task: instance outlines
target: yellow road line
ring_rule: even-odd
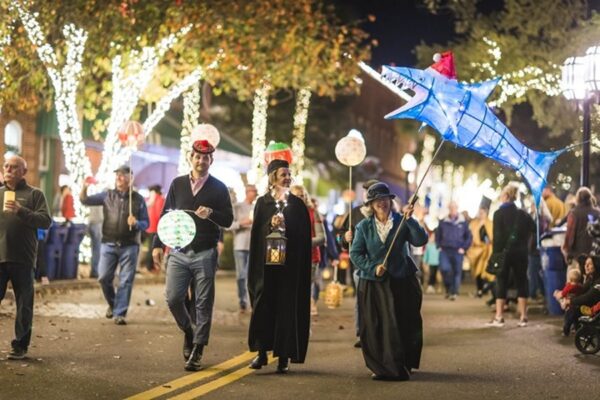
[[[124,400],[149,400],[166,394],[184,387],[191,384],[218,374],[239,365],[240,363],[250,361],[255,355],[255,353],[245,352],[240,355],[215,366],[212,366],[204,370],[190,374],[166,383],[141,393],[129,397]]]
[[[190,400],[195,399],[208,393],[240,379],[256,371],[246,366],[232,372],[220,378],[197,387],[174,397],[169,398],[169,400]],[[269,363],[272,363],[276,359],[269,355]]]

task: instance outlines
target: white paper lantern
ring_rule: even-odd
[[[216,148],[220,141],[220,136],[219,132],[216,127],[210,124],[200,124],[193,128],[190,137],[191,144],[198,140],[207,140],[212,146]]]
[[[196,226],[192,217],[186,211],[180,210],[176,210],[167,213],[159,220],[157,228],[157,233],[160,240],[166,245],[172,248],[176,249],[185,247],[193,241],[196,233]]]
[[[360,164],[364,159],[366,155],[366,147],[363,140],[353,136],[346,136],[338,141],[335,148],[335,153],[339,162],[350,167]]]

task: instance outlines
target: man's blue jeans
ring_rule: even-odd
[[[29,346],[31,338],[32,330],[34,295],[34,267],[15,263],[0,263],[0,303],[5,296],[8,281],[11,280],[16,302],[15,337],[11,344],[13,348],[27,350]]]
[[[166,296],[168,306],[179,328],[184,332],[189,332],[192,328],[191,318],[185,305],[185,301],[191,281],[193,282],[195,295],[196,327],[195,325],[193,344],[207,345],[210,333],[215,292],[215,277],[217,265],[217,251],[215,247],[198,253],[191,251],[184,253],[174,251],[169,253],[167,261]]]
[[[94,278],[98,277],[98,268],[100,256],[101,247],[102,231],[102,222],[97,222],[95,223],[90,223],[88,227],[88,231],[91,241],[91,248],[92,252],[91,261],[91,272],[90,277]]]
[[[442,249],[440,253],[440,268],[444,281],[445,288],[448,295],[458,295],[460,287],[462,275],[462,267],[464,255],[459,253],[458,250],[452,249]]]
[[[246,309],[247,305],[247,278],[248,272],[249,254],[249,250],[235,250],[234,253],[237,282],[239,304],[240,308]]]
[[[126,316],[130,300],[135,275],[139,249],[139,245],[120,246],[113,243],[102,243],[101,247],[99,265],[99,276],[98,281],[100,282],[104,296],[108,304],[113,310],[113,315],[122,317]],[[116,292],[113,283],[117,265],[120,265],[119,278],[119,283]]]

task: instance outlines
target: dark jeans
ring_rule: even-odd
[[[544,294],[544,288],[542,272],[541,258],[539,253],[537,254],[530,254],[528,257],[528,266],[527,275],[529,283],[529,296],[533,298],[537,297],[538,292],[543,298]]]
[[[437,275],[439,267],[438,265],[430,265],[429,268],[429,274],[428,285],[431,286],[435,286],[437,282]]]
[[[460,254],[456,249],[443,249],[440,253],[440,270],[441,270],[447,295],[458,295],[462,279],[462,267],[464,254]]]
[[[573,325],[575,325],[581,315],[579,306],[570,306],[565,312],[564,317],[563,330],[564,336],[568,336],[570,332]]]
[[[20,264],[14,263],[0,263],[0,302],[4,297],[9,279],[11,281],[16,301],[15,338],[12,342],[12,347],[27,350],[31,341],[34,296],[34,268]]]

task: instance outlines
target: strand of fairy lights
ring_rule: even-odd
[[[29,39],[36,48],[37,54],[45,65],[55,91],[55,105],[57,116],[59,133],[65,158],[65,165],[71,176],[72,180],[71,188],[74,195],[74,204],[77,215],[82,216],[82,209],[79,199],[79,193],[85,177],[91,175],[91,168],[89,160],[86,155],[77,111],[76,96],[76,91],[82,67],[81,61],[87,39],[87,32],[70,24],[66,25],[62,30],[67,44],[67,52],[64,66],[59,71],[58,59],[54,50],[51,45],[47,43],[37,20],[38,13],[31,13],[23,7],[19,1],[14,1],[9,4],[9,10],[17,13],[27,33]]]
[[[191,140],[190,136],[193,128],[198,122],[200,114],[200,102],[201,98],[200,85],[194,85],[191,90],[189,90],[183,94],[183,115],[180,150],[178,169],[179,174],[186,174],[189,170],[189,166],[186,155],[191,147]]]
[[[304,88],[299,91],[297,95],[293,126],[292,151],[294,156],[293,158],[292,169],[295,181],[301,184],[304,170],[304,163],[305,141],[306,127],[311,96],[310,88]]]
[[[193,85],[197,85],[201,78],[203,73],[202,68],[197,68],[189,74],[170,89],[168,93],[160,99],[151,115],[143,122],[143,131],[146,136],[149,134],[165,115],[169,109],[172,102],[174,100],[180,96]],[[128,146],[126,147],[120,147],[110,164],[114,167],[124,164],[129,158],[132,152],[132,148]]]
[[[497,42],[496,42],[484,36],[483,40],[490,48],[486,51],[492,58],[491,62],[471,63],[472,66],[479,69],[480,71],[489,73],[493,77],[499,76],[503,79],[498,83],[502,90],[496,100],[488,102],[491,107],[500,106],[510,98],[521,98],[530,90],[538,90],[543,92],[549,96],[556,96],[561,93],[560,86],[560,74],[545,72],[540,68],[533,66],[528,66],[519,70],[504,74],[499,74],[496,69],[502,57],[502,52]],[[552,63],[551,66],[555,71],[560,71],[560,67]]]
[[[128,64],[124,68],[121,66],[123,57],[119,55],[112,59],[113,84],[112,107],[111,116],[104,145],[104,152],[98,174],[98,180],[105,185],[110,185],[112,181],[112,171],[118,164],[119,159],[115,156],[121,151],[121,146],[118,140],[118,130],[124,123],[130,119],[138,103],[143,90],[148,86],[158,65],[160,59],[177,41],[191,30],[193,25],[189,24],[178,31],[164,38],[154,47],[144,47],[140,50],[132,50],[129,54]]]
[[[266,147],[266,138],[267,116],[269,94],[271,87],[269,83],[265,80],[260,88],[255,91],[253,106],[252,135],[252,149],[251,172],[248,177],[249,183],[256,183],[262,175],[262,166],[263,158]]]
[[[4,49],[11,45],[12,41],[11,40],[11,36],[12,35],[8,34],[1,38],[0,39],[0,62],[2,65],[3,70],[0,76],[0,90],[5,89],[6,87],[6,77],[10,68],[9,69],[9,64],[6,58],[4,53]]]

